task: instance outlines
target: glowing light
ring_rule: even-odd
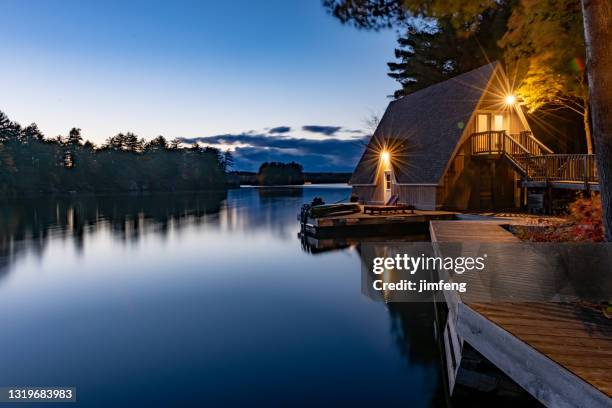
[[[382,151],[381,154],[381,158],[384,162],[388,162],[390,159],[390,153],[387,151]]]
[[[513,105],[516,101],[516,97],[513,95],[507,95],[505,98],[505,103],[508,105]]]

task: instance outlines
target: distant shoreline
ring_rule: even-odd
[[[238,188],[307,188],[317,187],[340,188],[350,188],[351,186],[347,183],[310,183],[312,184],[276,185],[242,185]]]
[[[41,192],[31,193],[0,197],[0,205],[4,203],[25,200],[40,198],[78,198],[89,197],[93,198],[102,197],[136,197],[157,196],[213,194],[226,195],[228,191],[243,188],[249,189],[254,188],[264,189],[289,188],[350,188],[351,186],[346,183],[314,183],[312,184],[288,185],[242,185],[233,187],[196,190],[162,191],[104,192],[57,192],[51,193]]]
[[[348,172],[303,172],[304,184],[294,184],[297,185],[306,185],[313,184],[311,185],[332,184],[347,184],[349,181],[352,173]],[[231,184],[243,186],[260,186],[258,174],[254,172],[240,171],[234,171],[227,173],[228,182]],[[268,186],[273,186],[273,184]]]

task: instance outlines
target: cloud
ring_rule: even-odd
[[[256,171],[264,161],[280,161],[284,162],[295,161],[301,163],[306,171],[338,171],[351,172],[362,154],[368,137],[334,138],[318,139],[296,138],[280,135],[240,133],[181,139],[186,143],[199,143],[207,145],[224,145],[235,146],[234,154],[235,164],[234,170]]]
[[[363,135],[366,133],[362,130],[352,129],[343,129],[342,131],[345,133],[350,133]]]
[[[268,130],[268,133],[272,134],[276,134],[287,133],[291,131],[291,127],[287,126],[278,126],[280,127],[275,127]]]
[[[304,125],[303,127],[302,125],[302,130],[314,133],[318,133],[323,134],[329,136],[333,135],[342,129],[342,127],[340,126],[333,126],[311,125]]]

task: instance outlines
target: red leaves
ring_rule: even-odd
[[[526,241],[537,242],[600,242],[604,240],[604,231],[603,227],[601,201],[599,195],[592,198],[580,198],[569,205],[569,212],[568,221],[552,226],[516,226],[513,229],[519,238]]]

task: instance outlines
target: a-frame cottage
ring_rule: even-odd
[[[524,199],[524,190],[519,181],[526,171],[527,159],[553,153],[534,137],[519,104],[515,102],[507,76],[499,63],[492,63],[408,95],[390,103],[350,180],[355,195],[366,204],[383,204],[396,195],[399,203],[413,205],[419,209],[437,209],[441,208],[461,210],[518,207]]]

